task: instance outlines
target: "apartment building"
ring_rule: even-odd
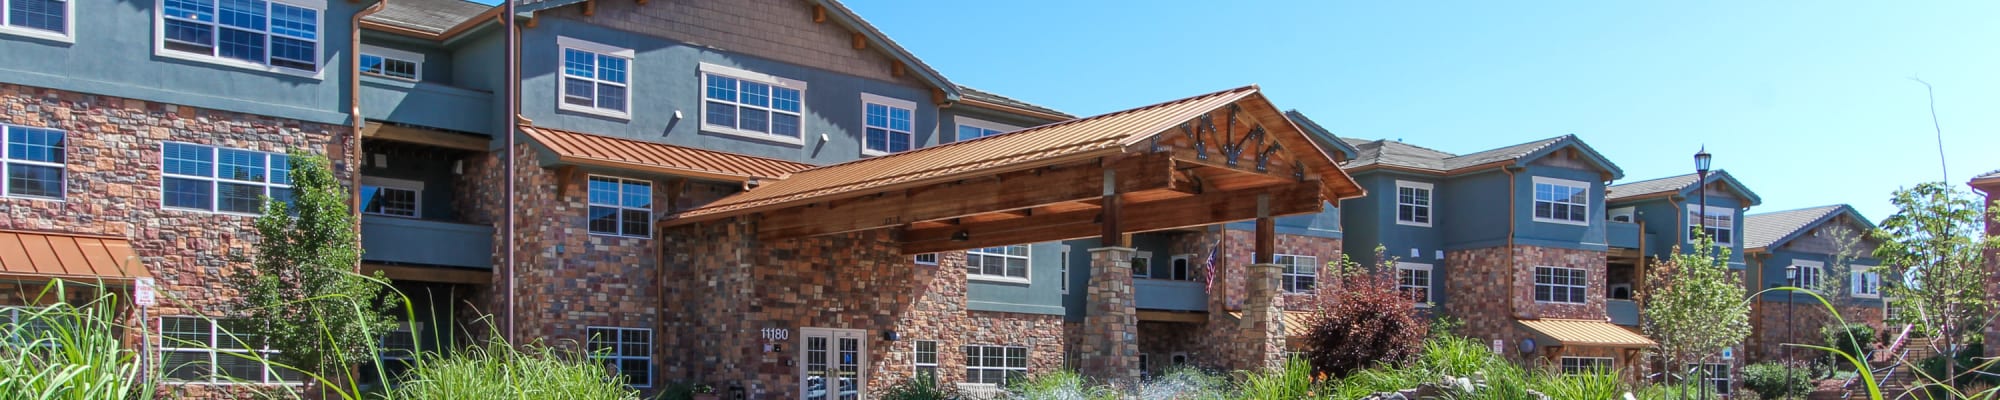
[[[1841,204],[1748,215],[1743,222],[1747,288],[1752,294],[1770,288],[1789,286],[1810,289],[1832,302],[1846,322],[1866,324],[1885,332],[1881,264],[1872,254],[1880,241],[1870,237],[1876,226],[1849,205]],[[1758,296],[1752,304],[1752,333],[1745,346],[1745,356],[1754,361],[1811,358],[1814,353],[1783,347],[1784,343],[1805,344],[1824,342],[1821,330],[1835,323],[1823,304],[1812,296],[1789,292],[1773,292]]]

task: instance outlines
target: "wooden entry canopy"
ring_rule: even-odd
[[[1320,212],[1325,202],[1362,196],[1365,192],[1335,164],[1334,157],[1278,111],[1253,85],[1128,110],[1041,126],[1003,134],[805,170],[697,208],[675,214],[660,222],[663,228],[740,216],[753,216],[759,240],[779,240],[884,228],[897,229],[905,255],[1099,236],[1116,245],[1123,234],[1260,219],[1260,234],[1267,234],[1270,217]]]

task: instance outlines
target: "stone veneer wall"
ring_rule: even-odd
[[[1249,338],[1240,318],[1230,313],[1243,311],[1249,296],[1247,267],[1254,257],[1254,232],[1212,228],[1203,231],[1174,234],[1170,240],[1170,254],[1194,254],[1197,264],[1204,264],[1213,247],[1222,246],[1217,255],[1218,271],[1207,271],[1218,274],[1210,287],[1208,322],[1194,327],[1198,335],[1183,335],[1178,332],[1157,332],[1155,328],[1189,328],[1188,324],[1160,324],[1142,323],[1139,334],[1142,350],[1163,363],[1166,359],[1158,349],[1164,349],[1169,354],[1176,349],[1190,349],[1191,362],[1199,366],[1224,370],[1246,369],[1256,367],[1250,345],[1259,342],[1264,338]],[[1339,260],[1342,253],[1342,240],[1335,238],[1279,234],[1275,236],[1276,251],[1282,254],[1315,256],[1321,264]],[[1315,295],[1311,293],[1285,293],[1275,302],[1281,309],[1291,311],[1308,311],[1313,307]]]
[[[1462,320],[1466,324],[1462,329],[1467,336],[1487,342],[1498,339],[1507,343],[1507,353],[1519,358],[1520,354],[1515,347],[1529,335],[1514,322],[1519,319],[1559,318],[1566,319],[1606,320],[1605,300],[1606,252],[1527,246],[1515,246],[1510,264],[1508,247],[1448,251],[1445,260],[1446,290],[1453,294],[1451,300],[1442,306],[1444,313]],[[1533,268],[1537,266],[1552,266],[1585,269],[1589,283],[1584,304],[1539,303],[1535,301]]]
[[[255,254],[254,216],[166,209],[162,208],[162,142],[171,141],[279,153],[295,148],[331,156],[336,177],[346,183],[353,175],[346,147],[353,139],[351,127],[26,86],[0,83],[0,123],[64,130],[67,149],[64,179],[67,187],[63,201],[0,197],[0,229],[109,236],[129,239],[139,261],[157,281],[160,305],[150,310],[151,316],[198,315],[220,316],[231,294],[222,280]],[[193,398],[231,397],[255,386],[205,385],[164,385],[161,390]],[[26,289],[0,288],[0,292],[22,292]]]
[[[800,327],[866,330],[869,387],[877,391],[911,376],[913,343],[922,340],[939,341],[941,382],[962,381],[964,360],[959,347],[970,344],[1028,347],[1030,373],[1061,367],[1066,349],[1063,316],[967,311],[965,307],[964,252],[941,252],[939,266],[920,266],[901,253],[891,233],[878,230],[811,238],[761,242],[755,238],[754,224],[738,218],[674,228],[661,233],[666,269],[673,278],[662,282],[666,305],[657,347],[661,349],[662,376],[670,380],[696,380],[725,386],[740,385],[755,398],[793,398],[798,396]],[[764,329],[786,330],[791,336],[783,340],[762,339]],[[890,341],[884,331],[897,331],[898,340]],[[778,347],[765,352],[766,344]]]
[[[1744,357],[1751,363],[1769,360],[1784,361],[1785,343],[1804,344],[1821,344],[1825,342],[1820,329],[1836,324],[1834,318],[1827,313],[1825,306],[1802,294],[1797,297],[1806,303],[1793,304],[1780,301],[1760,301],[1753,303],[1751,318],[1752,331],[1744,346]],[[1839,307],[1843,317],[1848,323],[1863,323],[1875,328],[1878,333],[1885,330],[1883,309],[1878,307],[1850,306]],[[1801,360],[1811,359],[1817,351],[1798,349],[1791,349],[1792,355]],[[1858,338],[1872,343],[1877,337]],[[1787,318],[1788,309],[1793,313]]]

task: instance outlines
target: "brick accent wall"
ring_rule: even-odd
[[[149,312],[153,316],[192,315],[220,316],[230,293],[223,281],[235,268],[243,268],[255,252],[254,216],[164,209],[162,203],[161,143],[171,141],[280,153],[295,148],[326,154],[331,150],[336,177],[344,182],[352,177],[350,159],[341,156],[352,139],[350,127],[20,85],[0,84],[0,123],[64,130],[67,149],[64,179],[67,187],[63,201],[0,197],[0,229],[127,237],[142,264],[156,280],[160,305]],[[255,388],[251,386],[163,385],[162,392],[181,392],[192,398],[230,397]],[[40,285],[0,287],[0,304],[18,304]]]
[[[1784,360],[1786,350],[1801,360],[1810,359],[1821,352],[1810,350],[1786,348],[1781,344],[1825,344],[1821,330],[1836,323],[1834,318],[1826,312],[1825,306],[1802,294],[1798,298],[1805,303],[1792,304],[1781,301],[1760,301],[1753,303],[1751,322],[1753,330],[1744,346],[1744,357],[1752,363],[1770,360]],[[1849,323],[1862,323],[1874,327],[1878,333],[1885,330],[1883,309],[1876,307],[1844,306],[1839,308],[1843,318]],[[1859,338],[1872,344],[1876,338]],[[1792,313],[1788,319],[1787,310]]]
[[[1197,265],[1204,265],[1212,248],[1222,247],[1217,256],[1218,271],[1205,271],[1217,274],[1210,288],[1208,321],[1202,325],[1142,323],[1139,334],[1142,350],[1157,357],[1181,349],[1200,349],[1190,353],[1192,363],[1201,367],[1222,370],[1236,370],[1262,367],[1264,363],[1263,355],[1252,355],[1253,344],[1275,343],[1282,348],[1287,346],[1280,330],[1275,336],[1253,335],[1243,325],[1243,319],[1230,314],[1243,311],[1249,298],[1248,265],[1254,257],[1254,232],[1239,230],[1213,229],[1172,235],[1169,246],[1171,254],[1193,254]],[[1279,234],[1275,236],[1277,253],[1316,257],[1321,264],[1340,260],[1343,241],[1333,238]],[[1315,305],[1315,293],[1283,293],[1273,303],[1287,311],[1310,311]],[[1160,331],[1160,329],[1182,329],[1193,328],[1200,334],[1186,335],[1178,331]]]
[[[1446,290],[1452,296],[1441,308],[1445,314],[1461,319],[1465,324],[1463,331],[1467,336],[1487,342],[1497,339],[1505,341],[1509,353],[1519,357],[1515,348],[1528,334],[1514,322],[1519,319],[1559,318],[1566,319],[1607,320],[1605,304],[1607,260],[1605,252],[1515,245],[1511,258],[1507,246],[1466,250],[1448,251],[1445,260]],[[1537,265],[1585,269],[1588,282],[1585,304],[1570,304],[1535,302],[1534,269]]]
[[[842,26],[830,15],[825,23],[814,23],[811,3],[797,0],[737,0],[731,1],[661,0],[641,4],[634,2],[598,2],[595,16],[583,16],[581,5],[572,5],[542,12],[546,16],[573,19],[621,30],[671,39],[695,45],[742,53],[797,65],[809,66],[882,81],[922,86],[913,73],[917,67],[909,66],[910,74],[898,77],[893,74],[893,60],[872,43],[862,50],[852,47],[852,31]]]
[[[1989,249],[1985,254],[1987,276],[1986,285],[1986,293],[2000,293],[2000,249]],[[2000,356],[2000,324],[1988,324],[1986,328],[1984,343],[1992,344],[1986,347],[1986,357]],[[2000,184],[1994,184],[1978,188],[1986,194],[1985,203],[1990,216],[1995,212],[1996,202],[2000,202]],[[1989,219],[1986,224],[1987,235],[2000,236],[2000,220]]]

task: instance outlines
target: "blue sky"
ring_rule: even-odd
[[[1941,179],[1938,150],[1922,85],[1908,79],[1917,75],[1935,85],[1951,180],[1959,188],[1973,175],[2000,168],[2000,23],[2000,2],[1556,2],[1209,2],[1063,1],[917,2],[900,0],[848,0],[852,8],[954,81],[1086,116],[1252,83],[1259,84],[1279,107],[1300,109],[1341,136],[1395,139],[1458,154],[1573,133],[1623,167],[1627,182],[1692,172],[1691,155],[1705,143],[1719,168],[1727,169],[1765,199],[1753,213],[1849,202],[1877,222],[1894,211],[1887,200],[1893,189]]]

